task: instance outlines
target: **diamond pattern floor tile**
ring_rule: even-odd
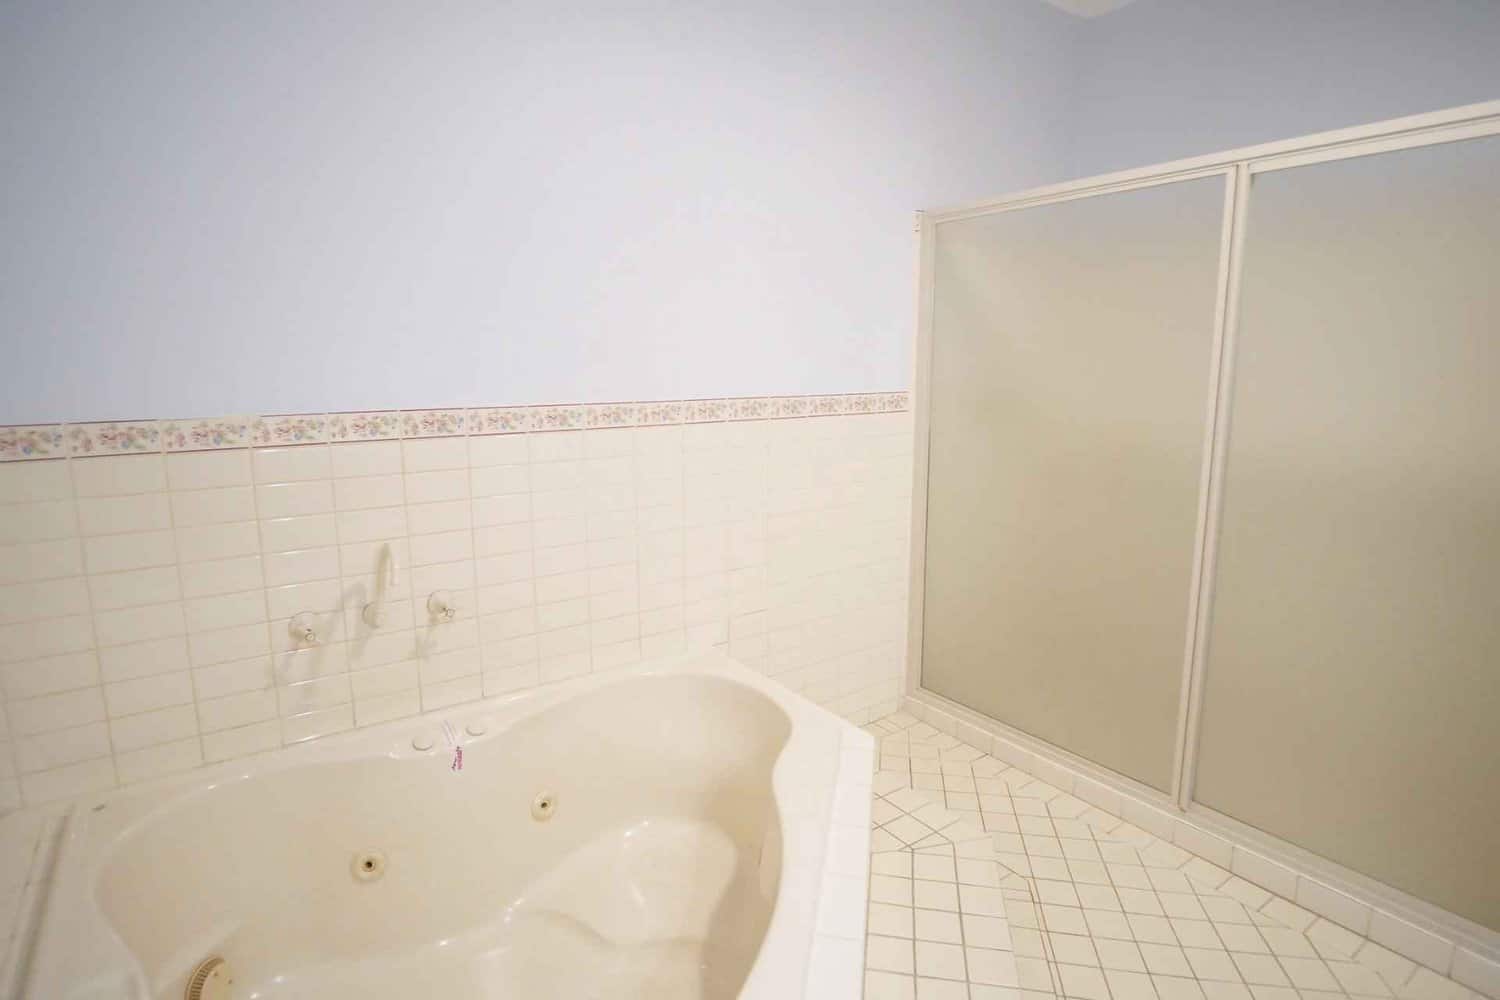
[[[946,1000],[1483,1000],[1474,993],[1024,772],[901,712],[866,726],[880,744],[875,777],[865,1000],[893,997]]]

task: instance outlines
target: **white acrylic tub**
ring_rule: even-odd
[[[804,995],[840,765],[869,767],[870,739],[858,730],[717,654],[703,654],[447,710],[80,802],[65,826],[24,997],[179,1000],[192,968],[209,956],[222,955],[235,979],[234,998],[601,998],[794,997]],[[464,734],[461,771],[440,722]],[[355,874],[377,852],[383,875],[365,880]],[[555,803],[548,819],[533,818],[539,794]],[[413,748],[423,737],[437,744],[425,753]]]

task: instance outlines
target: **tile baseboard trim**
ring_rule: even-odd
[[[118,454],[145,454],[332,442],[510,434],[533,432],[825,417],[898,412],[910,409],[910,391],[820,395],[747,397],[550,405],[503,406],[117,421],[0,426],[0,462]]]
[[[1500,934],[1199,805],[1183,813],[1165,793],[1108,770],[922,688],[907,694],[902,709],[929,725],[1071,793],[1082,800],[1173,843],[1308,911],[1309,920],[1319,916],[1486,996],[1500,998]]]

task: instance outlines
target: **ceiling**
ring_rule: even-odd
[[[1080,17],[1090,18],[1107,14],[1133,1],[1131,0],[1047,0],[1045,1],[1058,8]]]

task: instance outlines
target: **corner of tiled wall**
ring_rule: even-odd
[[[296,416],[67,427],[47,436],[10,434],[0,475],[0,810],[65,798],[647,658],[713,645],[859,723],[897,702],[904,642],[912,419],[903,401],[817,400],[707,400],[672,403]],[[389,544],[398,565],[383,628],[371,630],[360,614],[377,590],[381,548]],[[452,623],[435,624],[425,602],[437,590],[449,591],[458,610]],[[308,614],[320,642],[299,647],[287,627],[296,613]]]

